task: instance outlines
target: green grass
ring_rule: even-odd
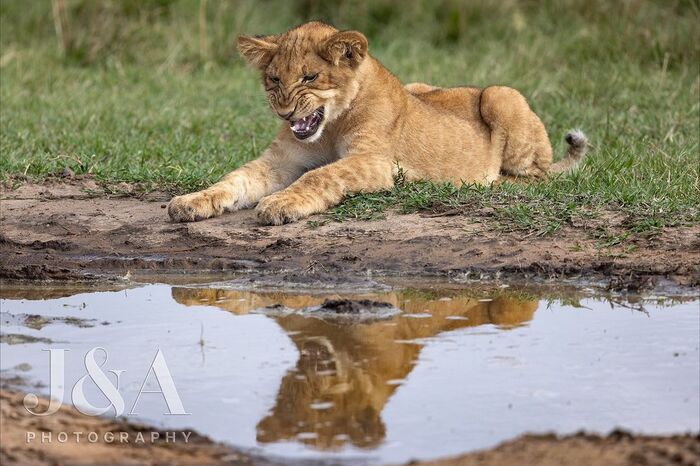
[[[200,45],[197,0],[100,1],[67,0],[70,45],[62,54],[58,48],[49,2],[0,1],[0,177],[6,180],[41,179],[69,168],[78,174],[89,173],[106,185],[122,181],[140,183],[143,189],[166,189],[174,193],[202,188],[261,152],[275,134],[277,123],[267,108],[257,77],[234,53],[233,40],[236,34],[277,32],[313,17],[366,32],[372,53],[405,81],[421,80],[444,86],[506,84],[522,90],[546,125],[557,153],[564,152],[563,136],[568,127],[584,128],[594,147],[580,172],[539,183],[482,187],[400,182],[392,192],[354,196],[328,214],[328,219],[377,218],[388,208],[470,216],[476,221],[492,222],[500,228],[542,235],[596,218],[606,211],[623,212],[625,232],[599,230],[601,245],[625,241],[629,235],[652,234],[664,226],[700,222],[700,74],[700,7],[698,1],[631,0],[618,2],[596,1],[391,1],[208,1],[204,42]]]

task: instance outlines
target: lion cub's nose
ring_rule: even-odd
[[[286,120],[287,120],[293,115],[294,111],[295,110],[292,110],[287,113],[284,113],[284,114],[279,111],[277,111],[278,115],[282,118]]]

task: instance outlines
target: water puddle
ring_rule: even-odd
[[[64,402],[71,402],[71,388],[86,375],[85,354],[100,346],[101,368],[114,384],[117,376],[107,370],[120,370],[119,386],[128,420],[141,420],[163,428],[192,428],[218,441],[276,456],[371,460],[389,463],[446,456],[489,447],[526,432],[571,433],[582,429],[603,433],[619,427],[643,433],[696,432],[700,427],[700,314],[697,299],[651,299],[614,303],[598,297],[547,299],[521,292],[431,288],[344,294],[245,290],[226,285],[169,286],[157,284],[116,291],[65,293],[54,290],[2,290],[1,310],[0,369],[4,377],[20,375],[35,392],[49,394],[49,349],[65,349]],[[170,415],[162,393],[138,392],[160,388],[150,369],[160,348],[187,415]],[[108,407],[110,402],[88,378],[83,381],[86,397],[93,406]]]

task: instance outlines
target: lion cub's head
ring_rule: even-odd
[[[356,71],[367,55],[368,43],[364,35],[354,31],[340,31],[324,23],[310,22],[277,36],[238,37],[238,48],[246,60],[262,72],[262,79],[271,108],[281,118],[289,121],[291,131],[297,139],[312,142],[320,137],[326,124],[339,116],[349,105],[356,95],[359,87]]]

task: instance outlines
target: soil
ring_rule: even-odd
[[[666,437],[640,436],[619,430],[604,436],[581,433],[560,437],[553,435],[525,435],[504,443],[493,449],[452,458],[431,462],[411,463],[422,466],[491,466],[514,465],[560,466],[577,466],[581,465],[596,466],[653,466],[676,465],[697,466],[700,462],[700,437],[696,435],[678,435]]]
[[[63,406],[54,415],[42,417],[29,414],[22,405],[23,394],[6,389],[0,391],[0,463],[7,466],[30,465],[158,465],[207,465],[211,464],[254,465],[294,464],[287,460],[281,462],[252,455],[212,441],[208,438],[189,431],[168,431],[177,441],[167,442],[166,432],[142,425],[82,415],[72,407]],[[700,436],[687,434],[664,437],[635,435],[622,431],[615,431],[605,437],[583,433],[562,437],[551,435],[525,435],[504,443],[492,449],[432,462],[411,462],[416,466],[475,466],[535,464],[545,466],[570,466],[585,464],[589,466],[656,465],[697,465],[700,460]],[[47,399],[40,399],[36,411],[47,409]],[[95,442],[86,440],[88,432],[96,432]],[[121,438],[124,432],[131,443],[113,440]],[[27,432],[37,433],[35,438],[28,442]],[[85,435],[79,442],[73,432],[81,432]],[[68,432],[62,443],[58,439],[61,432]],[[157,438],[151,443],[151,432],[157,432]],[[139,432],[145,440],[136,444]],[[184,434],[189,434],[188,441],[184,442]],[[318,465],[331,463],[318,461]]]
[[[49,416],[33,416],[23,406],[23,394],[7,390],[0,390],[0,435],[2,442],[0,449],[0,464],[7,465],[149,465],[164,464],[173,465],[254,464],[269,465],[274,463],[239,452],[192,432],[185,443],[182,431],[176,432],[175,441],[167,442],[166,432],[141,425],[83,415],[71,407],[63,406],[55,413]],[[48,400],[40,399],[35,411],[40,412],[48,408]],[[96,432],[96,441],[89,441],[86,434]],[[151,442],[151,432],[158,432],[158,438]],[[125,442],[119,441],[121,432],[126,432]],[[142,434],[146,440],[138,443],[138,433]],[[28,440],[28,432],[36,434],[36,438]],[[84,435],[79,438],[72,432],[80,432]],[[64,439],[58,436],[63,432],[67,433]]]
[[[504,233],[464,215],[402,214],[389,212],[385,220],[333,222],[317,215],[313,225],[306,221],[280,226],[263,226],[258,223],[254,211],[246,210],[195,223],[171,223],[164,208],[170,196],[161,192],[135,195],[126,184],[120,194],[109,196],[90,178],[24,184],[15,189],[5,187],[0,190],[0,256],[0,279],[102,279],[140,273],[237,272],[284,273],[286,277],[306,282],[314,280],[337,282],[364,275],[447,276],[466,278],[572,278],[606,282],[610,288],[637,291],[667,279],[684,286],[700,286],[700,225],[667,228],[652,236],[640,236],[616,246],[603,247],[592,233],[602,222],[609,228],[621,227],[624,216],[611,212],[589,225],[567,226],[545,237],[520,233]]]

